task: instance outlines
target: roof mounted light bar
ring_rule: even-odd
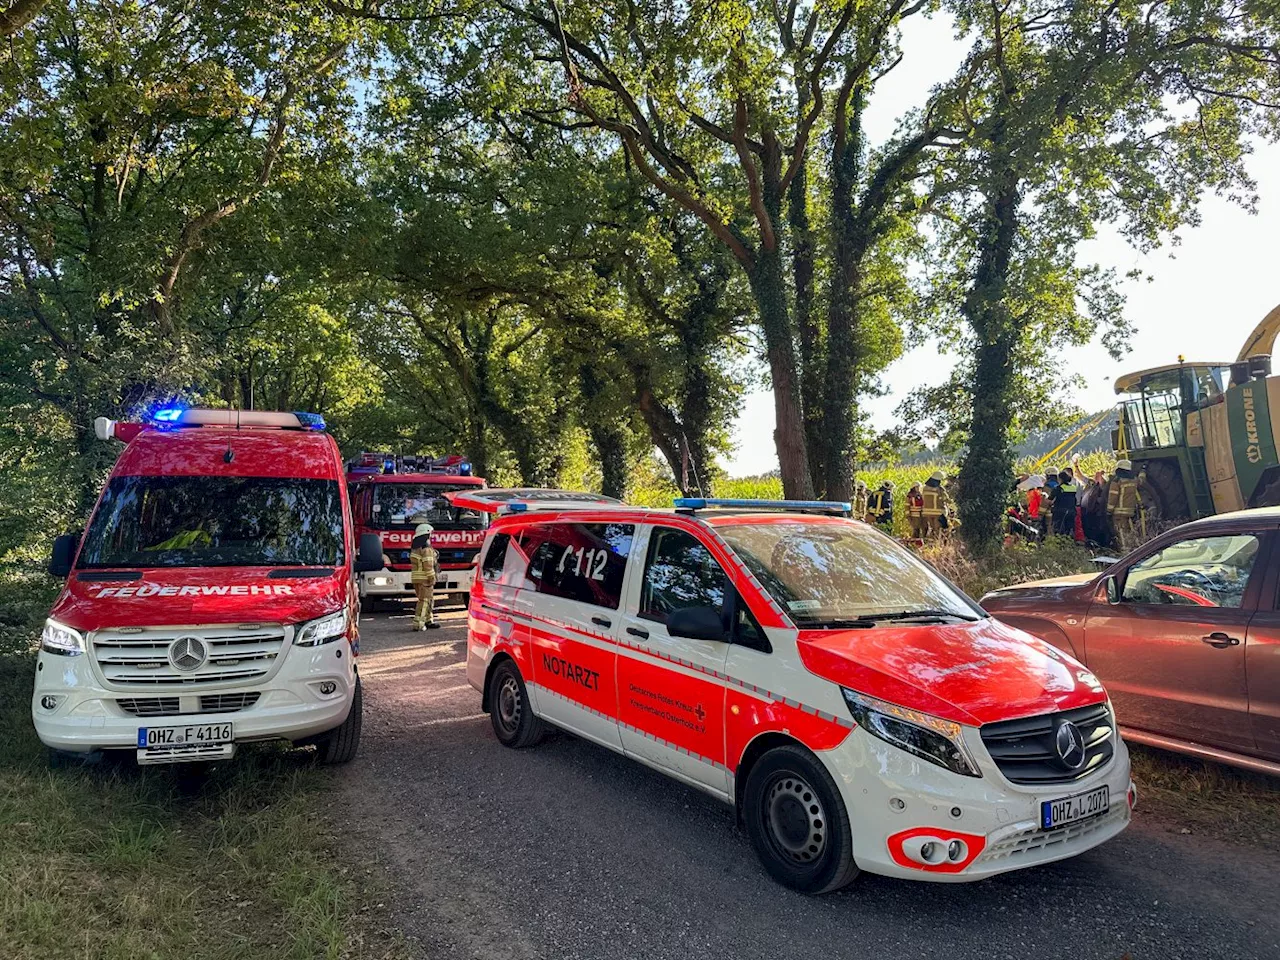
[[[531,511],[607,509],[626,506],[618,500],[598,494],[578,491],[531,488],[509,489],[479,489],[472,491],[453,491],[443,494],[454,506],[489,513],[519,513]]]
[[[172,406],[151,411],[146,419],[153,425],[163,428],[202,427],[290,429],[320,431],[327,428],[323,417],[317,414],[306,412],[252,411],[228,409],[187,408]]]
[[[852,506],[849,502],[809,500],[773,500],[722,498],[677,498],[673,503],[678,512],[694,512],[704,510],[739,510],[770,512],[795,512],[833,514],[847,516],[852,514]]]

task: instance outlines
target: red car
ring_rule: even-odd
[[[1220,515],[1180,526],[1143,545],[1101,573],[1028,583],[993,591],[980,604],[1001,620],[1047,640],[1085,663],[1104,683],[1112,699],[1123,736],[1134,741],[1268,773],[1280,774],[1280,508],[1263,508]]]

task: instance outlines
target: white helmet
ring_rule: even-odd
[[[430,523],[419,523],[415,529],[414,533],[415,537],[428,536],[434,532],[434,529]]]
[[[1117,461],[1116,465],[1116,469],[1132,471],[1132,463],[1129,459],[1125,459]]]

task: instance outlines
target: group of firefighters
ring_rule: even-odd
[[[1145,527],[1145,512],[1140,490],[1141,477],[1135,474],[1131,461],[1122,458],[1109,482],[1100,470],[1092,479],[1084,475],[1076,461],[1044,476],[1020,474],[1013,480],[1007,517],[1009,534],[1039,541],[1050,535],[1069,537],[1080,542],[1092,539],[1082,507],[1083,492],[1093,484],[1107,484],[1106,514],[1112,533],[1125,546],[1138,541],[1140,527]],[[955,498],[946,474],[939,469],[925,481],[913,484],[905,497],[910,537],[915,540],[936,539],[960,524],[955,512]],[[851,514],[890,531],[893,527],[895,483],[887,480],[877,489],[871,491],[863,480],[856,483]]]
[[[911,538],[919,540],[936,538],[945,531],[960,525],[954,510],[954,501],[948,489],[946,473],[940,470],[935,472],[925,482],[913,484],[906,495],[907,515]],[[853,516],[889,530],[893,528],[895,483],[887,480],[876,490],[871,491],[863,480],[857,480],[855,486],[852,508]]]

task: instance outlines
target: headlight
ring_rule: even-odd
[[[980,773],[963,740],[963,730],[960,724],[863,695],[846,688],[841,689],[855,721],[870,734],[911,754],[962,775],[980,777]]]
[[[79,632],[52,619],[47,619],[41,637],[41,649],[46,652],[67,656],[77,656],[85,652],[84,638]]]
[[[348,614],[344,609],[339,611],[305,623],[299,629],[294,642],[296,646],[319,646],[345,637],[348,627]]]

